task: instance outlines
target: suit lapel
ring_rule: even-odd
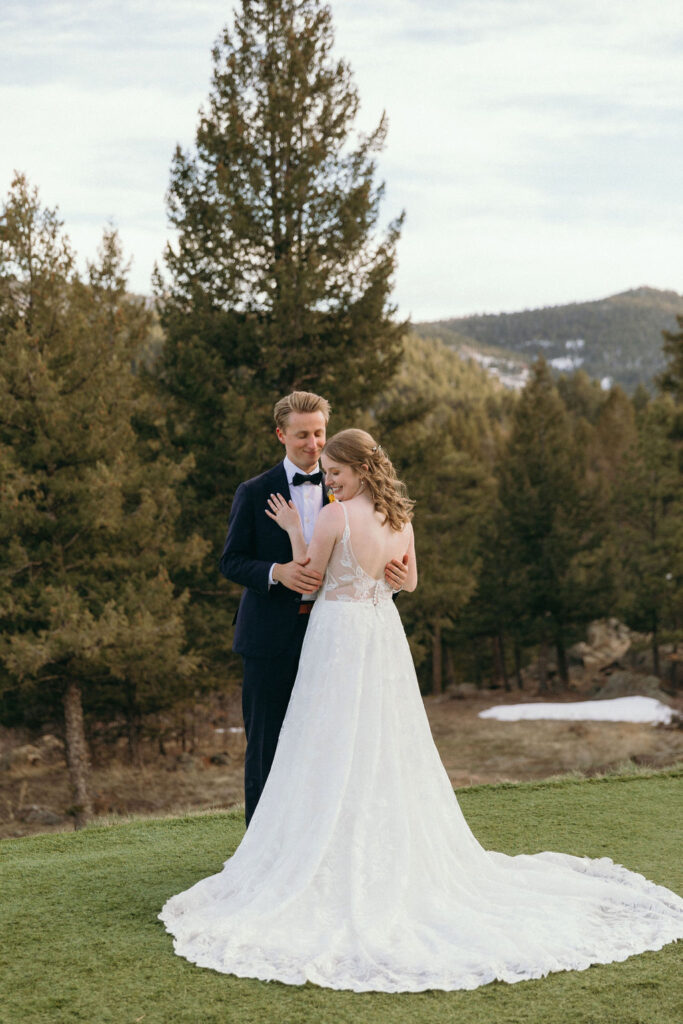
[[[276,493],[281,493],[288,502],[291,498],[291,494],[283,462],[274,468],[274,487]]]
[[[272,493],[280,493],[288,502],[291,496],[286,474],[283,463],[279,463],[268,472],[263,479],[263,504],[264,508],[263,517],[259,528],[263,537],[267,537],[270,551],[269,557],[273,557],[273,561],[284,562],[290,561],[292,557],[291,544],[287,533],[280,528],[276,523],[265,515],[265,508],[268,496]]]

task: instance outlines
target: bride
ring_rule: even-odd
[[[308,552],[312,567],[326,573],[307,630],[297,677],[269,778],[243,841],[221,871],[168,900],[159,916],[174,937],[175,953],[198,965],[234,975],[299,984],[309,981],[335,989],[394,992],[472,989],[496,979],[513,982],[624,959],[683,937],[683,899],[606,858],[593,860],[552,852],[514,856],[483,850],[468,827],[432,740],[404,631],[382,570],[388,561],[409,554],[408,590],[417,585],[410,503],[387,455],[366,431],[344,430],[330,439],[321,456],[327,484],[336,499],[321,511]],[[306,548],[296,508],[274,494],[265,512],[290,534],[295,560],[306,556]]]

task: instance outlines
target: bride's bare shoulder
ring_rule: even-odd
[[[341,506],[341,502],[333,501],[324,506],[320,512],[317,521],[326,527],[332,528],[336,528],[340,523],[344,523],[344,514]]]

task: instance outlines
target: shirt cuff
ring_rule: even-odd
[[[273,580],[273,572],[274,568],[277,563],[273,563],[270,568],[268,578],[268,584],[269,590],[271,586],[272,586],[278,582]]]

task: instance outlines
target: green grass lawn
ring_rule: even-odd
[[[4,1024],[76,1022],[130,1024],[402,1024],[677,1024],[683,1020],[680,992],[680,943],[615,964],[513,985],[494,983],[471,992],[393,995],[341,992],[240,979],[198,968],[173,955],[171,940],[155,917],[166,898],[216,870],[239,843],[245,827],[242,814],[230,813],[136,822],[66,834],[40,836],[0,842],[0,1021]],[[680,814],[683,771],[671,770],[647,775],[474,787],[458,791],[459,801],[477,837],[486,847],[512,853],[551,849],[595,857],[606,855],[681,893],[683,889],[683,861],[680,855]]]

